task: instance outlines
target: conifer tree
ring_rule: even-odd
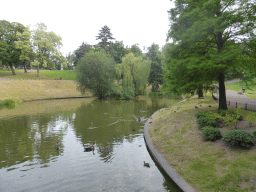
[[[97,37],[96,35],[96,40],[100,40],[98,44],[99,47],[103,48],[106,52],[111,54],[111,53],[113,50],[113,42],[110,40],[114,40],[113,36],[112,38],[112,34],[110,30],[111,30],[106,24],[105,26],[101,28],[100,32],[99,32]]]

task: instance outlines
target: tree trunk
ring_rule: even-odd
[[[219,73],[218,77],[219,83],[219,106],[218,110],[222,109],[226,110],[228,109],[227,106],[226,98],[225,83],[225,77],[223,73]]]
[[[198,92],[198,97],[203,97],[203,89],[202,85],[199,85]]]
[[[12,75],[16,75],[15,71],[12,65],[12,63],[9,63],[10,69],[11,67]]]
[[[37,67],[37,77],[41,77],[39,75],[39,64]]]
[[[27,70],[26,67],[26,63],[24,62],[23,66],[24,64],[24,71],[26,74]]]

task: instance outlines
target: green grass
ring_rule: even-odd
[[[74,71],[69,71],[63,70],[65,71],[57,70],[40,70],[39,73],[40,77],[38,79],[37,74],[37,70],[30,73],[31,72],[18,74],[16,75],[8,76],[4,76],[4,78],[19,79],[37,79],[51,80],[55,80],[55,78],[62,78],[62,80],[76,80],[76,72]]]
[[[245,95],[252,98],[256,98],[256,83],[256,79],[254,79],[252,83],[248,83],[247,87],[244,82],[243,85],[244,89],[245,87],[245,92],[244,96]],[[242,81],[238,82],[237,82],[230,84],[225,85],[226,89],[237,91],[241,91],[242,87]],[[250,93],[255,93],[255,94],[248,94]]]
[[[236,192],[245,191],[255,191],[256,187],[251,183],[251,179],[256,179],[256,165],[255,161],[256,155],[256,149],[255,147],[247,149],[233,148],[225,147],[218,142],[204,141],[202,137],[194,116],[198,111],[208,111],[217,112],[218,104],[213,101],[209,95],[202,99],[192,98],[180,103],[174,105],[169,108],[164,109],[162,113],[158,113],[151,119],[152,123],[149,127],[149,132],[152,140],[159,152],[163,154],[168,163],[189,183],[198,191],[232,191]],[[242,110],[243,115],[247,120],[247,116],[251,116],[255,114],[254,112]],[[198,106],[201,105],[203,106],[195,110],[195,106]],[[229,110],[238,110],[229,106]],[[157,132],[154,132],[154,128],[157,128]],[[213,107],[208,107],[210,105]]]
[[[0,75],[3,74],[10,74],[13,72],[11,70],[5,69],[0,69]],[[15,72],[24,72],[24,69],[15,69]]]

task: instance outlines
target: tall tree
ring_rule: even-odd
[[[114,66],[115,68],[115,62],[113,58],[103,50],[96,52],[92,50],[87,54],[80,60],[76,69],[77,73],[77,80],[79,84],[80,92],[84,93],[86,89],[89,89],[94,95],[95,96],[99,97],[99,99],[105,98],[109,94],[112,87],[114,81],[115,71]]]
[[[60,46],[62,46],[62,41],[61,43],[62,38],[59,36],[58,36],[53,32],[48,32],[46,31],[47,29],[46,25],[43,23],[38,23],[37,25],[37,29],[33,31],[33,40],[34,50],[36,54],[36,61],[31,63],[32,65],[37,66],[37,77],[39,77],[39,68],[42,67],[47,67],[47,62],[51,61],[50,60],[50,57],[59,53]]]
[[[130,53],[133,53],[135,57],[143,56],[143,55],[142,51],[138,45],[139,44],[135,44],[133,45],[128,49]]]
[[[150,67],[151,61],[147,60],[143,60],[143,58],[141,57],[135,57],[133,53],[130,53],[124,57],[121,64],[117,64],[116,66],[116,70],[118,77],[118,82],[122,81],[122,85],[123,89],[130,88],[134,89],[135,96],[140,95],[145,95],[146,93],[146,89],[148,81],[149,71],[150,73]]]
[[[27,72],[26,67],[26,63],[29,62],[34,59],[35,54],[34,54],[31,41],[31,33],[28,27],[26,27],[23,33],[17,32],[17,35],[18,41],[15,42],[16,48],[19,49],[21,53],[19,58],[22,63],[23,63],[25,72]]]
[[[9,65],[11,68],[13,76],[14,74],[15,76],[15,71],[13,67],[14,65],[18,65],[20,62],[20,57],[21,53],[20,49],[17,48],[15,42],[19,40],[18,39],[17,33],[23,33],[26,27],[21,24],[16,22],[13,22],[11,23],[5,20],[0,20],[0,59],[2,62],[2,64]]]
[[[159,47],[158,45],[153,43],[149,48],[148,46],[148,51],[146,54],[147,57],[150,61],[151,59],[151,66],[150,73],[148,81],[149,84],[152,85],[152,92],[158,92],[159,86],[160,85],[164,84],[163,83],[164,78],[163,77],[163,58],[161,55],[161,51],[160,53]]]
[[[115,39],[111,36],[113,36],[110,30],[112,30],[106,25],[103,27],[102,27],[98,34],[98,36],[96,36],[96,40],[99,40],[98,46],[103,48],[107,53],[111,53],[113,50],[113,44],[112,40],[113,40]]]
[[[224,83],[226,74],[230,71],[230,69],[235,67],[239,68],[239,63],[233,63],[237,56],[241,54],[241,50],[237,47],[238,40],[244,42],[249,42],[251,38],[255,37],[254,25],[256,20],[255,12],[256,6],[253,0],[199,0],[195,1],[191,0],[176,0],[175,3],[176,7],[170,10],[170,14],[171,28],[169,32],[169,37],[173,40],[176,45],[171,57],[178,59],[182,58],[183,59],[189,58],[204,57],[205,59],[201,60],[199,64],[193,62],[189,62],[189,68],[197,69],[202,72],[199,77],[203,74],[202,78],[197,78],[196,81],[202,81],[206,75],[210,81],[218,80],[219,84],[219,109],[227,109],[227,104],[226,100],[225,87]]]
[[[120,63],[122,62],[122,58],[127,54],[128,54],[128,49],[124,47],[123,41],[115,41],[115,43],[113,45],[113,49],[115,53],[114,55],[113,55],[116,62],[116,63]]]
[[[83,56],[91,50],[92,46],[85,42],[81,42],[83,43],[79,46],[79,48],[74,51],[74,66],[77,66],[78,63]]]

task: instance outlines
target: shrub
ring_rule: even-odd
[[[253,133],[247,132],[249,131],[241,130],[228,130],[223,134],[223,138],[222,140],[229,144],[233,146],[238,146],[249,147],[254,144],[254,138]]]
[[[222,137],[221,134],[220,130],[217,128],[212,127],[208,126],[202,128],[203,137],[205,140],[209,140],[214,141],[221,138]]]
[[[3,106],[4,105],[4,101],[0,100],[0,106]]]
[[[11,99],[7,99],[5,100],[4,101],[4,105],[9,106],[15,106],[15,101]]]
[[[206,112],[199,112],[195,114],[195,117],[198,119],[202,117],[206,117],[206,115],[207,117]]]
[[[214,119],[212,119],[208,117],[202,117],[198,119],[197,120],[197,124],[199,125],[199,129],[200,128],[208,126],[215,127],[219,127],[219,123]]]
[[[254,136],[256,136],[256,130],[254,130],[253,133]]]
[[[218,114],[224,117],[227,115],[231,115],[229,116],[235,115],[235,112],[233,111],[220,109],[220,110],[217,111]]]

